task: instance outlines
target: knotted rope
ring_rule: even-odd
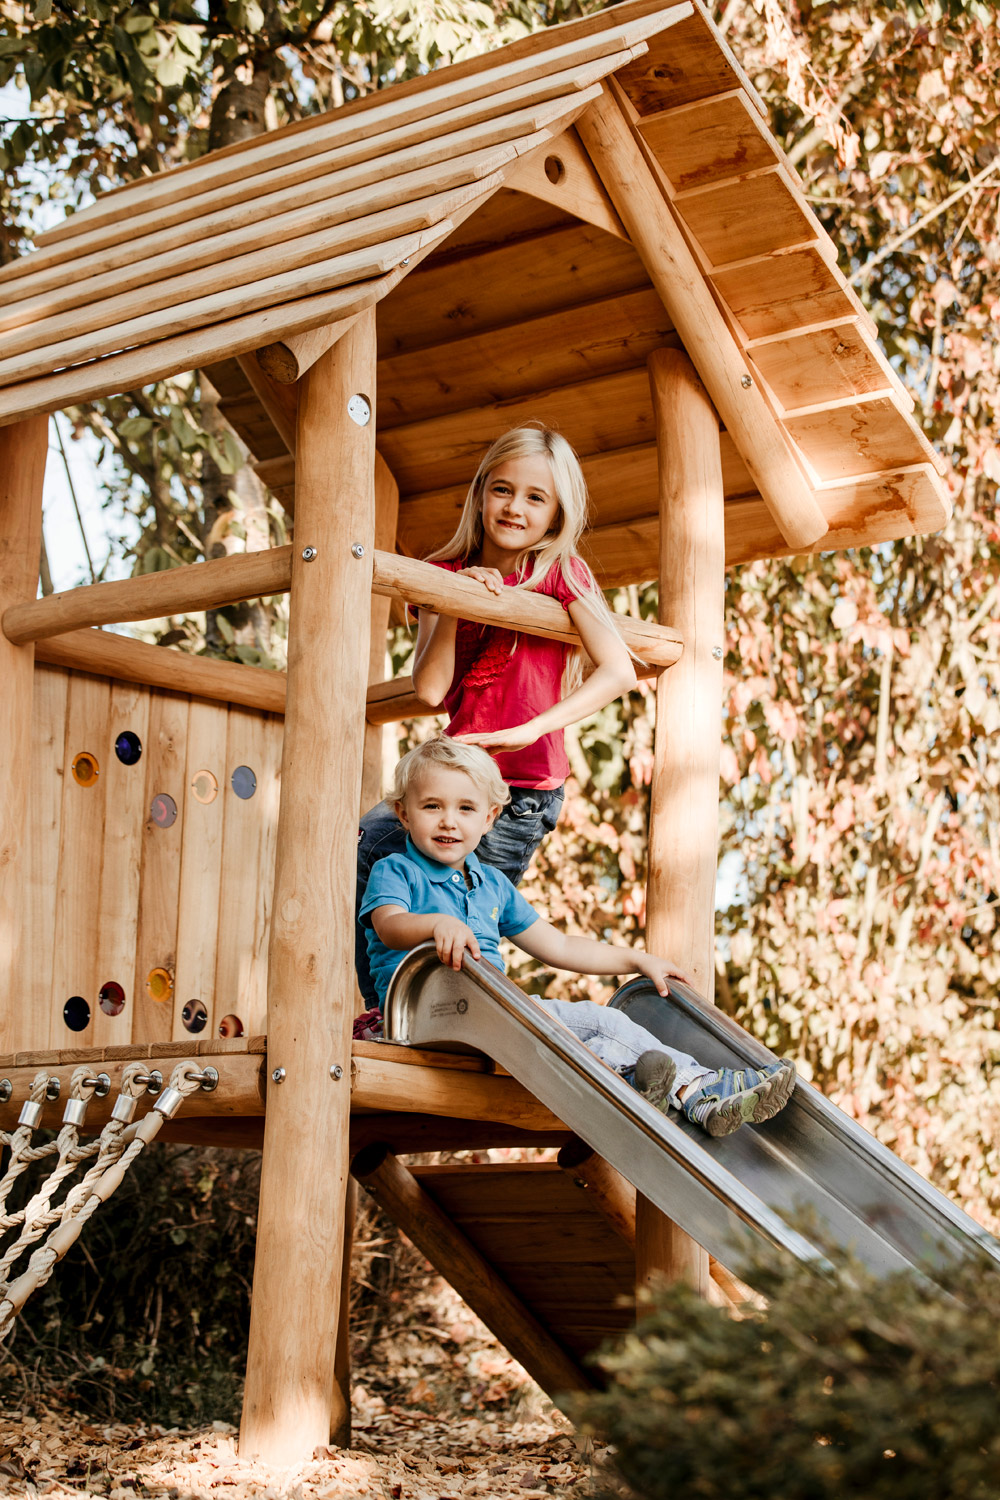
[[[16,1240],[0,1257],[0,1342],[8,1335],[16,1315],[31,1293],[48,1281],[57,1262],[66,1254],[95,1210],[115,1192],[135,1159],[185,1099],[205,1082],[206,1074],[191,1060],[176,1065],[169,1084],[152,1109],[136,1126],[130,1123],[137,1099],[148,1090],[150,1077],[144,1063],[131,1063],[123,1069],[120,1094],[110,1118],[97,1139],[80,1146],[78,1128],[97,1081],[86,1066],[73,1071],[64,1122],[55,1140],[33,1148],[31,1142],[50,1080],[44,1072],[36,1074],[18,1127],[13,1133],[0,1132],[0,1141],[10,1147],[11,1156],[0,1184],[0,1231],[22,1226]],[[10,1188],[31,1162],[55,1154],[57,1162],[24,1209],[10,1214],[3,1213]],[[51,1205],[60,1186],[82,1161],[97,1156],[80,1182],[69,1189],[60,1205]],[[10,1281],[11,1266],[48,1231],[46,1240],[34,1250],[22,1275]]]

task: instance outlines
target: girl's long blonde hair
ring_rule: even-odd
[[[553,528],[536,544],[519,557],[516,569],[518,590],[537,590],[555,565],[572,594],[590,607],[602,622],[615,629],[615,618],[588,566],[579,555],[580,542],[589,522],[590,507],[587,487],[579,459],[568,441],[559,433],[537,422],[511,429],[493,442],[484,456],[471,483],[455,533],[445,544],[427,555],[427,560],[471,559],[479,550],[483,539],[482,507],[484,494],[492,472],[505,462],[528,457],[544,457],[549,463],[559,509]],[[569,691],[582,680],[589,660],[580,648],[570,653],[564,678],[564,691]]]

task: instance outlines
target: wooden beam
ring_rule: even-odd
[[[216,701],[237,704],[266,712],[285,713],[286,678],[284,672],[192,655],[97,629],[84,629],[40,640],[35,647],[35,662],[93,673],[147,686],[160,687]]]
[[[533,1131],[565,1131],[565,1124],[513,1078],[486,1072],[441,1068],[436,1054],[432,1065],[417,1065],[382,1057],[382,1047],[375,1056],[360,1055],[356,1046],[351,1064],[351,1103],[354,1110],[388,1111],[432,1115],[449,1119],[488,1122]]]
[[[578,120],[577,129],[659,294],[761,494],[790,545],[805,551],[825,533],[825,518],[776,420],[724,321],[670,207],[654,179],[625,116],[609,90]]]
[[[649,364],[660,461],[660,534],[659,607],[663,617],[682,617],[686,644],[682,676],[658,679],[649,837],[646,944],[650,951],[666,954],[691,974],[697,989],[711,999],[714,973],[714,899],[717,861],[721,699],[723,682],[725,562],[724,501],[717,414],[687,355],[672,350],[651,354]],[[637,1285],[648,1285],[655,1276],[686,1277],[704,1293],[708,1278],[708,1254],[640,1193],[636,1213]]]
[[[317,328],[301,334],[288,336],[284,339],[268,344],[257,352],[257,358],[262,368],[275,383],[285,386],[294,385],[334,342],[336,337],[331,329]]]
[[[505,176],[505,186],[548,202],[579,219],[622,239],[627,239],[627,234],[591,162],[571,126],[559,136],[544,153],[537,153]]]
[[[297,390],[275,380],[260,360],[260,351],[254,355],[242,355],[237,357],[239,365],[289,453],[295,455],[298,396]],[[342,323],[335,323],[317,331],[326,338],[326,348],[332,347],[345,330]]]
[[[26,912],[27,882],[23,855],[26,847],[29,792],[33,759],[31,734],[34,648],[0,639],[0,680],[3,684],[3,760],[5,771],[4,795],[0,801],[0,1049],[19,1040],[19,998],[24,989],[20,968]],[[0,611],[33,598],[37,588],[42,532],[42,493],[48,441],[48,419],[38,416],[0,431]]]
[[[386,593],[405,600],[410,605],[482,623],[490,623],[573,644],[580,640],[565,611],[553,601],[524,590],[515,596],[511,590],[504,590],[503,598],[489,594],[473,580],[464,579],[416,559],[381,553],[376,556],[372,588],[374,593]],[[618,615],[614,620],[624,642],[644,661],[659,666],[669,666],[681,657],[682,639],[672,628]]]
[[[292,545],[262,551],[243,553],[124,580],[88,585],[8,608],[2,618],[4,636],[15,645],[53,636],[82,627],[166,617],[288,591],[292,570]]]
[[[376,1146],[364,1149],[352,1162],[352,1173],[397,1224],[555,1402],[591,1385],[589,1379],[488,1263],[405,1167],[385,1147]]]
[[[281,1086],[272,1084],[266,1123],[241,1452],[281,1467],[307,1459],[344,1420],[335,1408],[334,1358],[339,1318],[348,1156],[356,823],[361,781],[374,525],[375,422],[358,425],[347,406],[359,394],[373,409],[376,371],[374,313],[368,313],[308,373],[300,393],[297,447],[299,475],[289,637],[288,683],[268,979],[268,1067],[285,1070]],[[317,554],[307,562],[302,553],[312,546]]]
[[[558,1154],[558,1164],[588,1196],[611,1227],[634,1249],[636,1241],[636,1188],[608,1162],[583,1141],[575,1137]]]

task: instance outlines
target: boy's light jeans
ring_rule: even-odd
[[[617,1071],[632,1066],[645,1051],[654,1050],[666,1053],[675,1061],[677,1072],[671,1102],[674,1107],[680,1108],[679,1092],[696,1079],[711,1071],[690,1056],[670,1047],[632,1020],[623,1012],[589,1001],[570,1002],[534,996],[538,1003],[565,1026],[595,1055]]]

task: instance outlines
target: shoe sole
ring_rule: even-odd
[[[646,1082],[643,1087],[636,1083],[637,1091],[657,1109],[665,1113],[670,1105],[670,1100],[676,1080],[677,1069],[672,1059],[664,1055],[662,1064],[657,1075]]]
[[[758,1124],[773,1118],[787,1103],[794,1086],[795,1070],[790,1066],[754,1085],[719,1102],[716,1108],[700,1123],[709,1135],[717,1138],[729,1135],[746,1123]]]

